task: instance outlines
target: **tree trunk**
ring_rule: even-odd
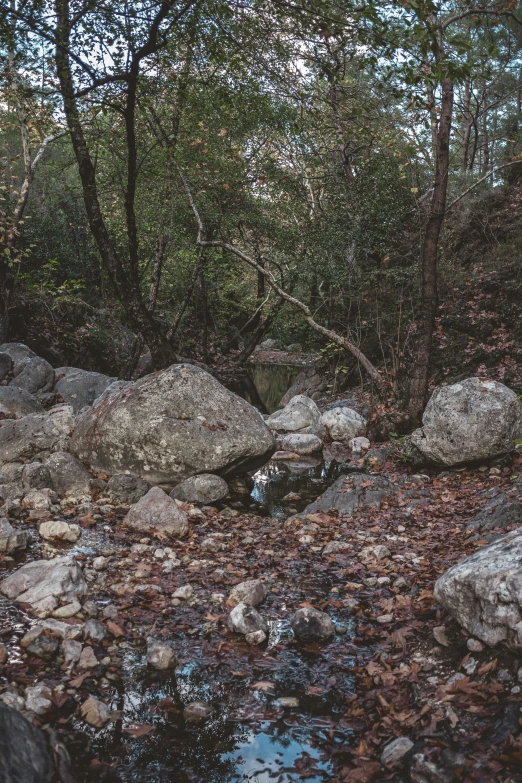
[[[447,75],[441,82],[442,92],[439,121],[436,140],[436,154],[434,187],[426,226],[422,253],[420,315],[417,329],[412,372],[409,388],[408,415],[413,424],[420,421],[427,397],[432,346],[432,338],[437,310],[437,275],[438,243],[444,219],[446,206],[450,151],[449,143],[450,139],[453,107],[453,83]],[[439,49],[439,61],[442,57],[442,49]]]
[[[464,128],[461,163],[461,170],[465,173],[468,169],[469,147],[471,135],[472,121],[470,108],[471,90],[470,80],[468,79],[465,84],[464,105],[463,116],[464,114]]]

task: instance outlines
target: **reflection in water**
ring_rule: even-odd
[[[302,366],[294,365],[263,363],[251,363],[245,373],[228,383],[232,391],[241,396],[264,413],[271,413],[280,408],[280,400],[290,387],[297,374],[302,370]]]
[[[289,505],[300,511],[307,505],[315,500],[343,471],[343,463],[332,461],[326,464],[318,459],[304,457],[299,460],[293,461],[270,461],[265,465],[253,476],[255,484],[251,496],[256,501],[273,517],[281,518],[289,515]],[[300,495],[300,501],[292,499],[289,503],[282,499],[291,493]]]

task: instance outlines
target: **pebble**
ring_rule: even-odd
[[[97,728],[102,728],[111,719],[107,705],[103,702],[91,696],[82,705],[80,709],[80,713],[85,722]]]
[[[447,637],[446,630],[445,626],[437,626],[433,628],[433,635],[436,641],[441,645],[445,647],[449,647],[451,643]]]
[[[78,664],[80,668],[86,669],[95,668],[98,664],[98,660],[95,655],[93,650],[91,646],[87,646],[83,648],[80,656]]]
[[[414,744],[409,737],[398,737],[386,745],[383,750],[381,757],[381,763],[384,765],[394,765],[401,761],[406,754],[413,748]]]
[[[103,571],[107,569],[108,563],[108,559],[103,556],[99,556],[94,559],[92,563],[92,567],[97,571]]]
[[[153,556],[156,559],[161,560],[166,558],[167,554],[164,549],[160,548],[159,548],[154,551]]]
[[[376,620],[381,624],[385,624],[389,623],[393,621],[393,615],[391,614],[385,614],[377,617]]]
[[[467,641],[467,647],[469,651],[478,653],[483,651],[484,647],[483,643],[478,640],[474,638],[469,638]]]
[[[266,633],[262,630],[259,630],[251,632],[245,634],[245,639],[247,643],[251,645],[256,646],[263,643],[266,639]]]
[[[513,678],[511,674],[508,670],[504,669],[500,669],[497,674],[497,680],[500,682],[505,683],[509,683],[511,682]]]
[[[74,616],[81,611],[82,607],[78,600],[74,599],[74,600],[67,604],[63,606],[59,607],[52,612],[52,617],[59,619],[64,619],[69,618]]]
[[[275,703],[284,708],[299,708],[299,699],[295,697],[279,697]]]
[[[49,711],[52,706],[51,693],[51,689],[43,683],[39,683],[38,685],[26,688],[25,699],[25,704],[26,708],[37,715],[43,715]]]
[[[194,592],[193,587],[188,584],[180,587],[172,594],[172,598],[182,600],[189,600],[193,596]]]
[[[161,641],[149,638],[147,641],[147,663],[153,668],[159,670],[166,670],[174,668],[177,663],[177,659],[174,648],[172,643],[167,641]]]

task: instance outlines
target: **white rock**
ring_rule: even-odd
[[[283,432],[304,432],[314,434],[325,431],[321,424],[321,414],[315,402],[305,395],[295,395],[284,408],[270,415],[266,420],[266,424],[271,430]]]
[[[263,643],[266,639],[266,633],[262,630],[258,630],[245,634],[245,639],[247,643],[251,645],[256,646]]]
[[[92,563],[92,567],[97,571],[103,571],[107,569],[108,563],[108,558],[103,556],[99,556],[94,559]]]
[[[49,560],[40,560],[27,563],[0,583],[0,593],[17,602],[30,604],[32,611],[39,617],[48,617],[58,606],[60,602],[70,602],[78,596],[86,593],[87,587],[81,568],[73,557],[68,556]]]
[[[315,435],[311,434],[292,433],[287,435],[282,438],[281,447],[284,451],[289,451],[301,455],[306,455],[315,453],[322,450],[323,446],[323,443],[321,439]]]
[[[171,642],[155,640],[149,638],[147,641],[147,663],[153,668],[160,670],[166,670],[174,668],[177,663],[177,659],[173,645]]]
[[[370,449],[371,444],[369,439],[363,436],[359,436],[351,439],[348,444],[350,449],[355,453],[359,453],[366,450]]]
[[[89,697],[82,705],[80,709],[80,713],[85,722],[97,728],[101,728],[106,725],[110,718],[110,714],[107,705],[103,702],[93,697]]]
[[[321,416],[321,422],[326,428],[332,440],[340,441],[344,443],[347,443],[359,435],[364,433],[366,426],[366,420],[356,411],[347,407],[336,407],[324,411]]]
[[[50,710],[52,706],[51,695],[51,689],[43,683],[39,683],[38,685],[26,688],[25,697],[25,704],[26,708],[38,715],[43,715]]]
[[[138,502],[131,507],[124,520],[129,529],[164,536],[174,536],[179,537],[185,535],[188,529],[187,515],[179,509],[177,503],[158,487],[152,487]]]
[[[95,668],[99,663],[97,658],[91,646],[86,646],[82,649],[78,664],[80,668],[86,669]]]
[[[251,580],[248,580],[237,585],[233,589],[228,600],[230,605],[242,603],[246,604],[250,606],[256,607],[266,598],[266,589],[264,584],[258,579]]]
[[[381,757],[381,763],[384,765],[394,765],[401,761],[406,754],[410,751],[414,744],[408,737],[399,737],[386,745],[383,750]]]
[[[194,594],[194,590],[191,585],[187,584],[179,587],[172,595],[172,598],[183,600],[189,600]]]
[[[259,614],[255,608],[244,603],[240,603],[234,607],[230,613],[228,620],[228,627],[233,632],[246,635],[248,633],[259,631],[268,632],[268,625],[265,619]]]
[[[72,524],[59,520],[51,520],[43,523],[39,527],[39,533],[42,538],[49,541],[53,541],[74,543],[81,537],[81,530],[80,526],[76,524]]]

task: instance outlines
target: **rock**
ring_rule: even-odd
[[[82,644],[77,641],[68,639],[63,641],[61,649],[64,659],[64,663],[68,666],[73,666],[79,662],[82,651]]]
[[[265,463],[275,449],[274,439],[255,408],[228,390],[209,374],[194,365],[173,365],[167,369],[136,381],[93,407],[81,416],[71,442],[71,450],[95,469],[111,474],[129,472],[156,484],[174,485],[197,473],[216,473],[227,476],[253,469]]]
[[[294,633],[298,638],[305,642],[323,641],[332,638],[335,632],[333,624],[329,616],[325,613],[309,607],[305,607],[297,610],[293,615],[290,621],[291,626]]]
[[[61,367],[55,370],[56,381],[54,389],[64,402],[72,406],[76,413],[86,406],[92,405],[95,399],[99,397],[117,379],[100,373],[87,371],[72,367]]]
[[[137,503],[151,488],[151,484],[147,481],[141,478],[127,474],[118,474],[110,477],[107,487],[108,496],[115,502],[120,504],[129,505]]]
[[[50,783],[54,778],[53,765],[47,747],[45,735],[17,711],[0,703],[0,780],[4,783]]]
[[[147,641],[147,663],[153,668],[159,670],[166,670],[174,668],[177,663],[177,659],[173,644],[170,642],[157,640],[149,638]]]
[[[323,443],[321,439],[315,435],[307,434],[293,433],[285,436],[282,440],[282,449],[288,451],[296,453],[300,455],[306,455],[321,451],[323,447]]]
[[[287,345],[285,350],[290,353],[298,353],[302,352],[302,347],[300,343],[292,343],[288,345]]]
[[[400,762],[407,753],[413,748],[414,744],[408,737],[399,737],[386,745],[383,750],[381,757],[381,763],[384,765],[394,765]]]
[[[86,593],[87,589],[81,568],[73,557],[66,556],[49,560],[38,560],[27,563],[19,569],[11,574],[0,583],[0,592],[10,599],[20,603],[27,603],[38,617],[48,617],[60,602],[69,602],[78,596]]]
[[[38,356],[30,358],[26,358],[18,364],[13,373],[15,377],[11,381],[9,386],[22,389],[34,395],[39,392],[49,392],[53,388],[54,382],[54,370],[50,364],[44,359]]]
[[[69,624],[56,619],[50,618],[48,619],[44,619],[41,625],[43,629],[48,631],[55,636],[62,639],[71,639],[75,640],[80,638],[83,633],[83,626],[80,624]]]
[[[21,696],[16,693],[9,691],[4,691],[0,696],[0,702],[16,710],[25,710],[25,700]],[[1,756],[0,758],[0,772],[1,770]]]
[[[390,550],[386,546],[382,545],[378,545],[373,548],[372,554],[377,560],[381,560],[389,557],[391,554]]]
[[[245,641],[249,644],[255,646],[262,644],[267,638],[266,633],[262,630],[258,630],[245,634]]]
[[[281,350],[283,346],[280,340],[270,338],[263,341],[263,342],[258,345],[258,349],[261,350],[266,351]]]
[[[193,586],[189,585],[185,585],[180,587],[172,594],[172,598],[183,600],[190,600],[194,594]]]
[[[470,652],[482,652],[484,649],[484,645],[478,640],[470,637],[467,641],[467,647]]]
[[[239,603],[230,613],[228,620],[228,627],[233,632],[246,635],[258,631],[262,631],[266,633],[268,630],[268,625],[265,619],[259,614],[255,608],[244,603]]]
[[[170,493],[171,498],[191,503],[197,503],[208,504],[216,502],[222,499],[228,494],[229,490],[227,482],[219,476],[212,474],[201,474],[187,479],[176,486]]]
[[[453,566],[440,577],[435,585],[434,596],[470,634],[485,643],[492,646],[503,643],[514,650],[522,650],[522,528],[505,535]]]
[[[243,603],[249,606],[257,607],[266,598],[266,588],[260,580],[254,579],[245,581],[236,585],[233,589],[228,600],[229,605],[235,605]]]
[[[507,488],[494,487],[483,492],[480,497],[485,500],[480,507],[479,513],[466,523],[469,530],[488,531],[497,528],[511,528],[515,525],[522,525],[522,505],[519,498],[522,494],[522,480],[519,475],[512,486]]]
[[[422,428],[414,431],[411,437],[412,444],[421,451],[424,457],[435,463],[451,466],[470,461],[487,459],[513,451],[516,439],[522,435],[522,407],[515,392],[498,382],[470,378],[459,383],[435,389],[424,411]]]
[[[410,783],[451,783],[454,779],[453,774],[447,774],[434,764],[426,759],[424,755],[419,753],[414,755],[410,769]]]
[[[437,626],[433,628],[433,635],[436,641],[441,645],[445,647],[450,647],[450,642],[446,634],[446,629],[444,625],[442,626]]]
[[[107,569],[108,563],[108,559],[103,556],[99,556],[94,559],[92,563],[92,567],[93,567],[95,571],[103,571]]]
[[[0,463],[17,461],[24,459],[44,458],[55,451],[61,451],[66,447],[70,434],[74,428],[75,424],[72,408],[68,406],[56,406],[47,412],[30,414],[20,419],[0,421]]]
[[[315,364],[306,367],[301,370],[293,382],[291,386],[279,402],[280,406],[285,406],[289,403],[291,399],[298,395],[305,395],[311,398],[314,398],[326,389],[328,384],[328,378],[326,374],[320,371]]]
[[[70,453],[59,451],[50,455],[45,461],[45,465],[50,472],[52,480],[53,489],[61,496],[65,496],[82,497],[88,495],[90,491],[90,483],[92,476],[81,462]]]
[[[0,386],[0,414],[3,418],[12,419],[18,419],[33,413],[43,413],[43,408],[36,398],[31,394],[23,389],[10,386]]]
[[[97,728],[102,728],[110,721],[110,715],[107,705],[103,702],[91,696],[81,705],[80,713],[85,722]]]
[[[325,431],[321,424],[321,414],[314,401],[303,395],[297,395],[292,398],[284,408],[270,415],[266,420],[267,426],[272,430],[279,432],[300,432],[316,434]]]
[[[100,622],[93,618],[91,618],[85,623],[84,628],[84,638],[87,640],[93,641],[97,643],[101,643],[105,639],[107,635],[105,628]]]
[[[343,553],[352,549],[352,547],[349,543],[335,540],[331,541],[323,548],[322,553],[324,555]]]
[[[295,709],[299,707],[300,701],[295,697],[280,697],[275,701],[280,707],[288,709]]]
[[[28,535],[26,531],[13,528],[7,518],[0,518],[0,552],[7,554],[10,554],[25,550],[28,545]]]
[[[39,525],[39,535],[45,540],[56,542],[61,542],[74,543],[81,537],[81,529],[79,525],[75,524],[70,524],[64,521],[58,520],[50,520]]]
[[[75,599],[67,604],[59,607],[52,612],[52,617],[59,619],[66,619],[74,616],[80,612],[82,608],[81,604]]]
[[[0,381],[3,381],[11,371],[13,364],[11,357],[6,353],[0,351]]]
[[[82,650],[78,663],[79,668],[86,669],[90,669],[94,668],[98,666],[99,662],[91,646],[85,646]]]
[[[32,489],[24,496],[23,501],[24,507],[37,510],[48,510],[57,502],[57,497],[52,489],[44,488],[42,489]]]
[[[212,714],[213,710],[211,706],[203,702],[193,702],[184,707],[183,714],[184,720],[188,723],[201,723],[208,719],[208,717]]]
[[[51,689],[43,683],[39,683],[38,685],[31,687],[27,687],[25,695],[26,701],[26,709],[29,710],[37,715],[43,715],[49,711],[52,707],[51,693]]]
[[[164,536],[180,537],[186,534],[188,530],[187,516],[181,511],[176,502],[158,487],[152,487],[138,502],[131,507],[124,520],[128,528],[136,531]]]
[[[23,364],[26,359],[38,358],[36,354],[27,346],[21,343],[5,343],[0,346],[0,352],[8,355],[12,361],[12,369],[14,374],[18,374],[23,367]]]
[[[40,489],[53,488],[52,478],[49,470],[46,466],[39,462],[34,462],[23,465],[22,480],[22,487],[26,493],[32,489]]]
[[[366,420],[356,411],[351,408],[345,407],[336,407],[323,412],[321,416],[321,422],[328,432],[332,440],[340,441],[346,443],[364,433],[366,426]]]
[[[351,474],[347,476],[341,476],[321,495],[319,499],[308,505],[300,515],[304,517],[308,514],[333,510],[337,511],[340,516],[352,516],[356,511],[371,507],[379,508],[381,503],[391,490],[392,486],[385,477],[367,474]]]
[[[0,643],[0,665],[3,665],[8,659],[8,651],[6,646],[4,643]]]
[[[59,643],[52,635],[43,628],[41,626],[38,630],[40,631],[30,642],[29,644],[24,644],[26,650],[29,655],[38,657],[45,660],[49,660],[53,658],[58,651]]]
[[[350,449],[355,453],[360,453],[369,449],[370,449],[371,444],[369,439],[363,436],[359,436],[351,439],[348,444]]]

